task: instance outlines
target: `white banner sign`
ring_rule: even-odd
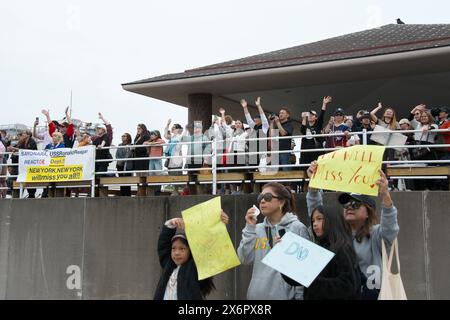
[[[18,182],[57,182],[78,181],[93,180],[95,176],[95,146],[88,146],[73,149],[65,148],[50,150],[19,150],[19,169]]]

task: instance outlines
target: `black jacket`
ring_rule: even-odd
[[[304,289],[304,300],[355,300],[360,299],[361,291],[361,277],[359,268],[356,262],[352,262],[351,253],[346,251],[345,249],[340,249],[309,287]],[[294,280],[283,275],[283,279],[289,284],[293,286],[301,285]],[[326,243],[322,243],[321,246],[328,249],[329,245]]]
[[[321,110],[319,116],[317,120],[311,127],[307,121],[306,125],[301,124],[300,129],[302,135],[306,135],[308,128],[312,135],[319,134],[321,134],[323,127],[324,118],[325,114],[325,110]],[[306,138],[302,138],[302,143],[301,145],[302,149],[314,149],[320,147],[323,143],[324,139],[320,137],[314,137],[316,138],[308,139]]]
[[[176,266],[171,257],[171,249],[172,245],[171,240],[177,230],[163,226],[158,242],[158,252],[160,264],[163,270],[154,295],[154,300],[163,300],[168,280]],[[177,296],[178,300],[201,300],[203,299],[200,288],[201,281],[198,280],[198,275],[196,267],[191,255],[188,261],[180,267],[177,279]]]

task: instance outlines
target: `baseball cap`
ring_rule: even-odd
[[[370,112],[366,111],[362,113],[361,118],[361,119],[366,118],[370,118]]]
[[[375,198],[370,196],[354,193],[343,193],[339,195],[338,199],[339,203],[343,205],[351,201],[352,200],[356,200],[373,208],[374,209],[376,209],[376,203]]]
[[[399,125],[406,124],[410,125],[410,121],[408,119],[404,118],[399,121]]]
[[[317,112],[313,110],[308,111],[310,112],[310,114],[317,116]]]
[[[345,114],[344,110],[342,110],[344,109],[340,107],[336,109],[334,113],[335,117],[336,115],[340,115],[344,116]]]
[[[172,238],[171,240],[172,242],[178,238],[182,238],[186,240],[187,240],[187,238],[184,230],[177,228],[175,234]]]

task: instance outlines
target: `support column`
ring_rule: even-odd
[[[190,94],[188,97],[188,123],[191,124],[195,121],[202,121],[203,131],[209,129],[211,125],[211,119],[212,113],[211,115],[212,105],[212,95],[207,93],[198,93],[194,94]]]
[[[202,121],[203,132],[209,129],[211,125],[212,111],[212,95],[207,93],[197,93],[193,94],[189,94],[188,99],[188,123],[192,124],[196,121]],[[189,184],[190,195],[201,194],[204,186],[198,185],[199,184],[193,185]],[[196,177],[191,177],[191,179],[196,180]],[[189,173],[193,175],[197,175],[193,173]]]

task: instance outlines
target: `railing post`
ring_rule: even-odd
[[[363,144],[366,145],[367,145],[367,129],[364,128],[363,131]]]
[[[217,141],[215,138],[212,141],[212,194],[215,195],[217,194],[217,169],[216,171],[217,165]]]
[[[91,197],[94,198],[95,198],[95,190],[96,174],[96,150],[94,150],[94,177],[91,182]]]
[[[19,199],[22,199],[23,197],[23,190],[24,192],[23,188],[23,184],[21,181],[19,184],[19,191],[20,189],[19,194]]]

